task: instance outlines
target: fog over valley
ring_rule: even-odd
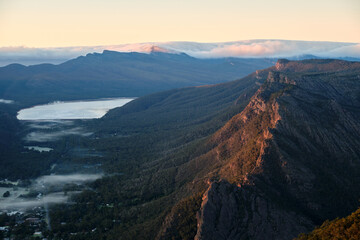
[[[0,196],[3,196],[4,193],[8,191],[10,193],[9,197],[4,198],[0,198],[0,211],[25,211],[37,207],[44,207],[44,205],[58,203],[64,203],[69,200],[69,197],[73,194],[78,193],[78,191],[70,191],[64,192],[63,188],[67,185],[71,184],[80,186],[87,182],[96,180],[102,176],[102,174],[85,174],[75,173],[77,174],[59,175],[45,175],[31,181],[31,184],[25,187],[15,184],[11,187],[0,187]]]
[[[61,129],[63,130],[49,132],[37,131],[31,132],[24,137],[24,140],[28,142],[47,142],[56,141],[63,137],[71,135],[78,135],[86,137],[91,135],[93,133],[89,132],[86,132],[83,128],[79,127],[74,127],[76,128]]]
[[[1,99],[0,98],[0,103],[9,104],[11,104],[15,102],[13,100]]]

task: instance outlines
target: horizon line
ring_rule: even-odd
[[[121,43],[109,44],[87,45],[78,45],[56,46],[30,46],[24,45],[0,46],[0,49],[9,48],[18,48],[37,49],[41,48],[44,49],[65,48],[88,47],[94,47],[115,46],[123,45],[138,44],[148,44],[171,43],[191,43],[210,44],[229,43],[233,43],[247,41],[258,41],[262,40],[271,41],[282,41],[305,42],[313,42],[336,43],[342,43],[355,44],[359,44],[360,42],[348,41],[342,41],[320,40],[303,40],[293,39],[261,38],[256,38],[252,39],[233,40],[229,41],[217,41],[213,42],[201,41],[180,40],[168,41],[155,41],[133,42]]]

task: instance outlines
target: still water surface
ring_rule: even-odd
[[[100,118],[106,114],[109,110],[113,108],[120,107],[133,100],[135,98],[114,98],[112,99],[103,99],[91,101],[81,101],[59,102],[55,102],[43,105],[39,105],[29,108],[23,109],[18,112],[17,118],[20,120],[49,120],[72,119],[87,119]]]

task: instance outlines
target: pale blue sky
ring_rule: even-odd
[[[11,46],[46,47],[100,45],[142,42],[175,41],[191,41],[208,42],[231,41],[249,39],[276,39],[360,42],[360,0],[225,0],[146,0],[117,1],[111,0],[0,0],[0,47]]]

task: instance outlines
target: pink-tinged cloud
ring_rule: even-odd
[[[267,41],[262,43],[240,44],[226,45],[218,47],[206,52],[199,52],[199,56],[208,57],[225,57],[223,56],[232,57],[236,57],[240,56],[245,57],[257,57],[270,56],[285,51],[283,50],[290,47],[284,45],[277,41]]]
[[[215,43],[209,44],[203,49],[198,45],[196,43],[194,50],[189,47],[190,43],[187,43],[186,49],[184,52],[189,54],[189,55],[201,58],[210,58],[233,57],[290,57],[310,54],[320,56],[327,56],[329,52],[336,51],[334,50],[339,49],[333,57],[347,57],[348,52],[342,52],[340,48],[344,48],[356,45],[356,43],[319,42],[297,41],[275,40],[249,40],[247,41],[243,41],[223,43]],[[181,45],[177,44],[173,45],[170,43],[164,45],[170,48],[181,52]],[[360,53],[356,56],[360,57]]]
[[[243,41],[216,43],[180,42],[159,42],[128,44],[117,45],[95,46],[51,48],[4,47],[0,49],[0,65],[4,65],[16,62],[25,64],[34,64],[46,62],[51,63],[59,63],[69,59],[95,52],[100,53],[104,50],[110,50],[122,52],[132,52],[149,53],[154,51],[158,52],[177,53],[183,52],[191,56],[199,58],[218,58],[229,57],[252,58],[260,58],[264,57],[273,58],[279,58],[294,57],[308,54],[323,57],[335,58],[342,57],[349,57],[360,58],[360,43],[325,42],[303,41],[279,40],[247,40]]]

